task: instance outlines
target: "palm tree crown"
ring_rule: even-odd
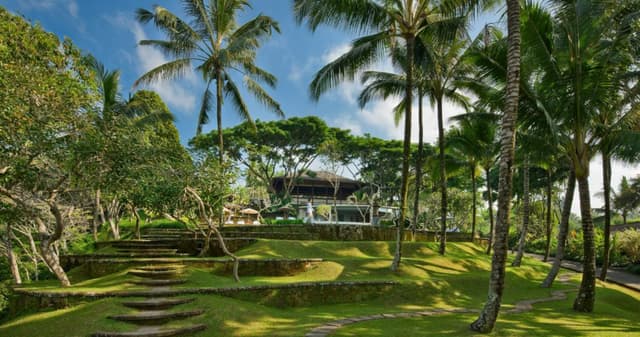
[[[158,29],[166,34],[167,40],[142,40],[139,44],[152,46],[157,48],[174,59],[143,74],[134,85],[149,83],[161,79],[174,78],[184,74],[193,66],[206,83],[206,89],[202,99],[198,120],[197,135],[202,131],[202,125],[207,123],[209,119],[208,113],[215,98],[219,137],[220,157],[222,159],[222,146],[221,119],[223,98],[229,99],[234,109],[243,120],[252,121],[248,108],[232,75],[234,73],[241,76],[245,88],[262,104],[280,117],[285,116],[280,106],[265,90],[260,83],[275,87],[277,81],[274,75],[255,65],[256,52],[264,39],[270,37],[273,31],[279,32],[279,24],[269,16],[259,15],[241,25],[237,24],[236,17],[239,12],[250,8],[249,2],[244,0],[214,0],[206,3],[202,0],[182,0],[183,8],[191,21],[185,21],[162,6],[155,6],[152,11],[141,9],[137,9],[137,19],[142,23],[153,22]],[[213,83],[215,95],[210,89]]]

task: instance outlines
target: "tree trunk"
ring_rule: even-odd
[[[494,240],[495,234],[494,220],[493,209],[492,205],[493,205],[491,185],[490,182],[490,167],[485,168],[487,184],[487,190],[488,208],[490,224],[489,238],[486,255],[490,254]]]
[[[519,267],[524,253],[524,249],[526,242],[526,238],[528,231],[530,208],[529,181],[529,160],[527,156],[524,163],[523,172],[523,212],[521,233],[520,235],[517,253],[512,263],[512,267]]]
[[[574,171],[571,169],[567,182],[566,194],[564,199],[560,223],[559,226],[557,249],[552,266],[547,276],[541,286],[547,288],[552,285],[560,269],[566,243],[566,240],[568,232],[569,220],[571,212],[571,206],[573,201],[576,181]]]
[[[100,216],[102,213],[102,220],[104,221],[104,217],[103,210],[101,213],[101,193],[100,189],[96,189],[94,203],[95,203],[94,210],[93,221],[92,226],[93,224],[92,232],[94,240],[96,243],[98,240],[98,235],[100,225],[104,222],[101,222],[100,221]]]
[[[67,287],[71,285],[66,273],[60,265],[58,256],[55,252],[54,247],[55,242],[60,239],[64,230],[64,221],[58,206],[54,201],[49,201],[50,212],[54,215],[56,227],[52,235],[49,234],[46,226],[41,219],[35,218],[39,225],[40,245],[40,251],[43,259],[50,269],[56,276],[61,283],[61,287]]]
[[[550,253],[551,238],[552,230],[551,222],[552,202],[552,185],[551,168],[547,168],[547,175],[546,198],[546,242],[545,247],[544,262],[548,261]]]
[[[115,241],[120,239],[119,227],[119,223],[120,203],[115,196],[108,207],[108,217],[107,222],[109,223],[111,232]]]
[[[213,214],[208,214],[207,209],[204,204],[201,198],[196,191],[189,187],[185,188],[185,193],[191,194],[196,201],[198,205],[200,216],[203,220],[207,222],[208,228],[207,241],[212,233],[216,235],[219,244],[224,253],[231,258],[234,264],[233,269],[233,277],[236,282],[241,282],[238,273],[239,265],[239,261],[238,257],[230,252],[227,247],[221,234],[214,224],[213,218]],[[208,250],[208,240],[206,243]]]
[[[472,192],[472,225],[471,236],[471,240],[473,243],[475,239],[476,225],[477,202],[476,197],[477,199],[476,193],[477,195],[476,188],[477,190],[476,184],[475,169],[475,165],[471,167]]]
[[[439,179],[440,183],[441,201],[441,215],[440,222],[441,228],[440,239],[439,254],[444,255],[446,251],[446,232],[447,226],[446,222],[447,212],[447,181],[446,176],[445,153],[445,139],[443,121],[443,114],[442,97],[437,97],[437,104],[438,133],[439,159],[440,175]]]
[[[140,240],[141,236],[140,229],[140,217],[138,213],[137,209],[134,204],[130,204],[130,207],[131,211],[135,218],[135,235],[136,239]]]
[[[418,222],[419,210],[419,205],[420,193],[422,182],[422,166],[424,153],[423,130],[423,93],[420,88],[418,91],[418,117],[419,125],[418,154],[416,158],[416,167],[415,172],[416,176],[415,183],[415,190],[414,205],[412,226],[412,235],[415,240],[415,235],[417,227]]]
[[[217,68],[216,71],[216,116],[218,136],[219,154],[219,161],[221,177],[225,177],[224,158],[224,142],[223,138],[222,117],[223,93],[222,88],[223,84],[222,77],[222,73],[221,69]],[[220,227],[224,227],[224,202],[221,202],[220,207],[220,214],[218,219]]]
[[[6,245],[5,243],[7,257],[9,264],[11,273],[15,284],[22,284],[22,281],[19,269],[17,260],[14,251],[13,253],[12,235],[13,237],[11,222],[10,224],[10,220],[7,224],[7,230]]]
[[[413,36],[406,36],[407,55],[407,62],[405,99],[406,103],[403,147],[402,172],[400,207],[400,217],[396,232],[396,244],[394,258],[391,265],[391,270],[395,272],[399,269],[402,254],[401,252],[404,229],[404,225],[407,214],[408,183],[410,160],[411,131],[412,109],[413,79],[414,49],[414,45],[415,41]]]
[[[578,178],[578,182],[583,234],[584,246],[584,255],[582,279],[577,298],[574,302],[573,309],[579,312],[592,312],[594,307],[595,297],[595,282],[596,278],[595,255],[594,230],[591,214],[590,196],[588,182],[588,161],[585,166],[587,169],[586,174],[582,175]]]
[[[610,195],[611,183],[611,159],[609,155],[603,153],[602,157],[603,165],[604,210],[604,242],[603,261],[599,278],[603,281],[606,281],[607,273],[610,262],[610,255],[611,245],[610,241],[611,213]]]
[[[486,332],[492,331],[499,313],[504,287],[506,257],[507,253],[507,243],[509,227],[509,217],[511,204],[512,170],[514,154],[518,101],[519,100],[520,66],[520,4],[518,0],[507,0],[508,38],[507,71],[507,80],[505,100],[505,108],[502,120],[500,140],[500,147],[501,157],[499,167],[499,181],[498,214],[496,226],[496,232],[489,286],[488,298],[482,311],[479,316],[470,326],[473,331]]]

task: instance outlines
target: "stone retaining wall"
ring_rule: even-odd
[[[152,293],[159,296],[177,296],[198,294],[203,295],[210,294],[230,297],[278,307],[299,306],[310,306],[314,305],[359,302],[376,298],[388,293],[398,283],[391,281],[354,281],[350,282],[311,282],[288,284],[219,288],[173,288],[167,291]],[[138,297],[149,296],[152,291],[146,290],[93,293],[89,292],[49,292],[33,291],[16,288],[10,299],[10,316],[12,317],[26,310],[59,309],[88,301],[111,297]]]
[[[233,264],[232,260],[226,259],[196,258],[182,259],[171,258],[163,259],[127,258],[98,258],[92,255],[70,255],[72,256],[61,256],[61,263],[66,270],[76,267],[84,268],[84,272],[91,278],[100,277],[134,267],[162,263],[172,263],[183,264],[188,267],[211,268],[217,273],[226,274],[231,272]],[[240,259],[239,272],[240,276],[287,276],[294,275],[307,270],[316,264],[322,262],[322,259],[312,258],[306,259]]]
[[[230,226],[223,228],[222,232],[232,232],[234,236],[241,236],[237,233],[247,233],[247,237],[260,237],[259,233],[279,233],[279,239],[285,239],[289,238],[296,239],[301,235],[307,233],[313,240],[328,241],[394,241],[396,238],[396,229],[391,227],[382,227],[366,225],[256,225],[251,226]],[[435,242],[439,236],[438,232],[428,231],[417,231],[415,241],[426,242]],[[452,242],[466,242],[471,241],[471,237],[470,233],[447,233],[447,241]],[[404,233],[404,240],[412,240],[412,234],[407,229]]]

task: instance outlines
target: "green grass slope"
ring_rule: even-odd
[[[405,243],[401,271],[395,274],[389,270],[393,251],[393,242],[341,242],[261,240],[237,254],[244,258],[322,258],[326,260],[305,272],[294,276],[280,277],[243,277],[240,284],[234,283],[229,276],[215,275],[208,269],[189,269],[187,276],[190,282],[180,287],[222,287],[321,281],[376,280],[393,280],[401,283],[384,296],[366,302],[279,308],[262,305],[250,300],[241,300],[212,295],[199,295],[194,302],[177,307],[172,310],[199,308],[207,310],[204,315],[172,324],[204,323],[210,326],[207,330],[193,336],[301,336],[314,327],[333,320],[364,315],[458,307],[480,309],[486,297],[490,259],[478,246],[468,243],[449,243],[446,257],[437,255],[437,243]],[[531,312],[501,315],[494,336],[640,336],[639,311],[640,295],[613,285],[599,283],[595,313],[589,314],[577,314],[570,309],[575,293],[570,293],[567,300],[536,304]],[[106,319],[107,315],[127,313],[133,311],[118,304],[125,300],[114,298],[90,302],[62,310],[27,314],[0,325],[0,336],[15,337],[40,336],[86,336],[98,330],[134,331],[135,326]],[[473,336],[467,326],[476,316],[465,314],[446,314],[446,315],[407,319],[392,319],[357,323],[338,330],[336,336]],[[549,296],[553,290],[578,288],[579,275],[575,274],[567,284],[557,283],[552,290],[539,288],[539,284],[549,267],[535,260],[525,259],[522,268],[508,267],[503,309],[508,311],[518,301]],[[76,288],[94,291],[124,280],[126,276],[121,273],[94,280],[81,281]],[[52,289],[52,284],[45,284],[44,289]]]

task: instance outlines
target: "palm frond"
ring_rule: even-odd
[[[388,32],[384,31],[378,33],[360,38],[354,41],[350,50],[325,66],[318,71],[310,85],[310,91],[312,99],[318,100],[321,95],[346,80],[354,80],[357,74],[367,66],[375,62],[383,56],[383,52],[389,37]]]
[[[279,118],[284,118],[284,113],[281,108],[280,104],[276,101],[255,81],[249,77],[245,77],[244,81],[247,88],[249,92],[253,94],[256,99],[264,106],[268,109],[275,113]]]
[[[155,68],[148,71],[135,81],[133,86],[136,87],[143,84],[149,84],[154,82],[158,80],[166,80],[171,79],[182,76],[187,72],[191,65],[191,59],[187,58],[183,58],[181,59],[177,59],[158,66]]]

